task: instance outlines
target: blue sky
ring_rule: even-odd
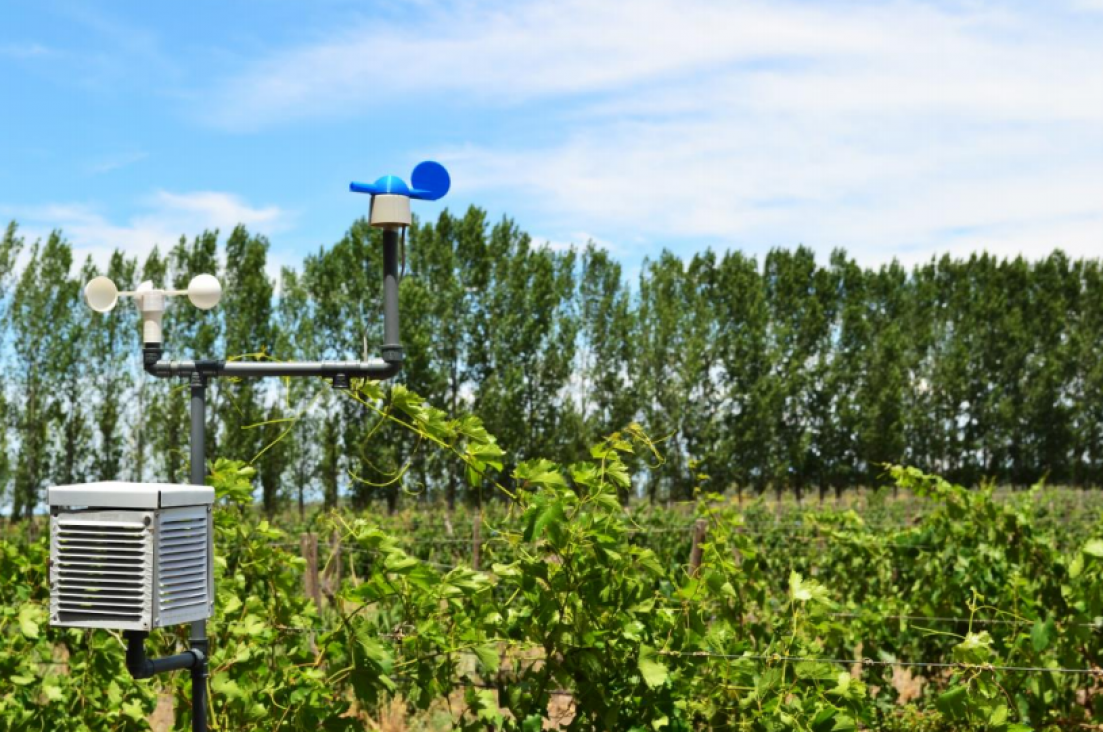
[[[290,263],[339,237],[368,201],[347,192],[348,180],[407,173],[420,159],[438,158],[453,172],[453,192],[439,204],[418,204],[423,216],[476,203],[558,247],[593,239],[610,247],[631,270],[666,247],[684,256],[708,247],[753,252],[804,243],[824,255],[841,245],[868,265],[985,248],[997,254],[1039,256],[1058,246],[1075,255],[1103,255],[1103,0],[996,2],[727,1],[631,2],[342,2],[337,0],[163,3],[6,0],[0,17],[0,219],[16,218],[32,238],[61,226],[79,251],[102,260],[116,245],[138,255],[205,228],[245,223],[271,237],[274,263]]]

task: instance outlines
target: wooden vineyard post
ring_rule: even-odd
[[[325,566],[323,577],[323,583],[324,593],[330,603],[334,602],[342,581],[342,572],[343,568],[341,538],[338,532],[334,530],[330,542],[330,554]]]
[[[690,559],[690,576],[695,578],[702,562],[703,544],[707,535],[707,521],[704,519],[697,519],[693,526],[692,541]]]
[[[319,613],[322,609],[318,568],[317,543],[317,536],[312,533],[305,533],[300,536],[301,551],[307,565],[304,574],[304,594],[308,597],[312,598]]]

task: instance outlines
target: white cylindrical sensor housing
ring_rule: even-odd
[[[377,194],[372,197],[370,224],[374,227],[388,228],[401,226],[408,227],[411,223],[411,217],[410,200],[408,196],[393,194]]]

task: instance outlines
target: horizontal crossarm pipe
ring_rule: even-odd
[[[265,362],[206,360],[156,361],[146,366],[147,373],[159,377],[188,377],[192,374],[197,373],[212,377],[225,376],[248,378],[279,377],[326,377],[365,378],[375,380],[389,379],[401,370],[401,361],[386,361],[377,359],[368,361],[315,361],[293,362]]]

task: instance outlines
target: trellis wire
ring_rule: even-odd
[[[824,657],[809,657],[774,654],[722,654],[704,651],[690,651],[686,652],[665,650],[656,652],[660,656],[710,658],[728,660],[748,660],[764,662],[815,663],[826,663],[850,667],[857,665],[872,667],[893,667],[972,670],[995,672],[1103,676],[1103,668],[1077,668],[1012,666],[992,664],[973,664],[957,662],[898,661],[878,660],[868,658],[858,659],[844,659]],[[331,632],[333,629],[315,628],[294,628],[280,627],[279,630],[286,632]],[[393,635],[384,635],[379,637],[398,637]],[[457,653],[469,653],[464,650]]]
[[[940,616],[902,615],[887,614],[881,615],[872,615],[848,612],[829,613],[830,617],[878,620],[885,620],[889,619],[910,621],[941,622],[971,623],[979,625],[1006,625],[1033,626],[1037,621],[1018,619],[981,618],[971,618]],[[1078,622],[1070,623],[1055,620],[1055,625],[1066,627],[1103,628],[1103,624]]]
[[[1000,672],[1037,673],[1103,676],[1103,669],[1046,667],[1009,666],[990,664],[972,664],[957,662],[891,661],[868,659],[843,659],[819,657],[806,657],[775,654],[766,655],[756,654],[737,655],[733,654],[721,654],[704,651],[683,652],[679,651],[657,651],[658,655],[685,657],[715,658],[729,660],[738,660],[743,659],[757,661],[802,663],[800,662],[827,663],[848,666],[860,665],[867,666],[950,669],[958,669]]]

